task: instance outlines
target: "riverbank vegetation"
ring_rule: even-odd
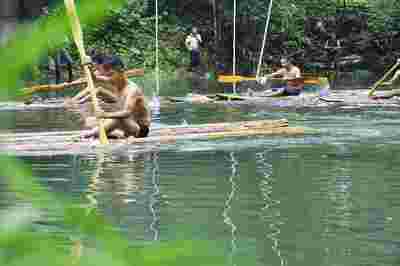
[[[399,32],[400,2],[393,0],[355,0],[351,1],[323,0],[286,0],[273,3],[270,26],[263,61],[268,64],[274,63],[283,55],[292,56],[297,63],[327,69],[346,67],[373,65],[373,70],[379,72],[398,57],[400,53],[400,36]],[[160,58],[161,70],[168,71],[187,66],[189,58],[183,43],[192,26],[198,27],[204,40],[203,47],[203,67],[214,68],[218,62],[225,66],[227,71],[231,69],[233,30],[233,1],[180,1],[160,0],[158,4],[159,10]],[[154,1],[141,0],[137,1],[127,1],[124,8],[118,11],[110,10],[104,23],[85,28],[88,40],[93,47],[107,47],[123,58],[129,66],[153,69],[155,65],[155,12]],[[236,50],[237,61],[241,72],[254,73],[260,53],[267,15],[268,1],[251,0],[237,3],[236,26],[237,35]]]
[[[306,71],[316,72],[339,71],[352,71],[357,79],[367,69],[375,76],[381,75],[400,55],[400,2],[393,0],[348,0],[344,1],[330,0],[285,0],[273,2],[271,16],[263,59],[264,66],[271,66],[278,62],[281,56],[289,56]],[[189,64],[189,54],[184,44],[184,40],[193,27],[198,27],[203,39],[201,72],[213,73],[218,69],[230,73],[232,69],[233,55],[233,24],[234,18],[233,1],[214,0],[184,1],[159,0],[158,4],[159,38],[159,59],[161,74],[165,77],[171,77],[170,73],[177,72],[180,78]],[[128,68],[145,68],[148,79],[154,77],[156,58],[156,18],[155,1],[146,0],[124,1],[122,10],[111,7],[107,8],[105,19],[100,23],[93,23],[83,26],[88,49],[106,50],[121,57]],[[268,11],[268,1],[250,0],[243,2],[237,2],[236,23],[236,53],[237,71],[244,75],[253,75],[256,71],[259,60]],[[71,37],[67,43],[64,35],[63,42],[52,46],[53,51],[65,45],[76,60],[78,56]],[[62,5],[50,11],[50,18],[56,18],[65,14]],[[78,72],[80,65],[75,65]]]

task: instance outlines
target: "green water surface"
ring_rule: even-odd
[[[362,110],[341,109],[292,112],[233,108],[228,106],[200,106],[181,103],[163,105],[153,119],[156,128],[168,125],[263,119],[287,118],[290,124],[318,129],[320,133],[301,136],[273,136],[201,141],[181,141],[174,144],[155,145],[145,149],[135,146],[127,146],[100,157],[96,153],[76,155],[19,156],[32,167],[35,176],[48,190],[96,208],[113,222],[114,227],[132,242],[148,242],[180,239],[206,239],[218,242],[225,252],[227,265],[247,265],[251,262],[260,265],[326,266],[343,265],[400,265],[400,134],[400,110],[373,108]],[[62,110],[33,111],[0,111],[0,121],[12,118],[15,123],[0,125],[1,131],[31,132],[61,129],[78,129],[71,114]],[[57,214],[49,211],[43,220],[35,225],[38,230],[53,231],[57,234],[63,234],[57,226]],[[0,206],[7,206],[8,190],[3,185],[0,194]]]

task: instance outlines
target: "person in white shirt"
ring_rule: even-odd
[[[192,70],[193,71],[196,67],[200,65],[200,46],[202,42],[202,40],[201,36],[198,32],[197,28],[193,26],[192,32],[187,36],[185,40],[185,44],[186,48],[190,51],[191,57],[191,61],[190,70]]]

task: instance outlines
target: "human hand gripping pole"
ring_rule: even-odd
[[[67,13],[69,17],[72,29],[74,40],[79,52],[87,81],[91,96],[93,106],[95,112],[98,112],[100,109],[96,95],[96,89],[95,89],[92,75],[88,65],[91,61],[90,57],[86,55],[85,48],[84,50],[83,36],[79,18],[77,14],[74,0],[64,0],[65,5],[66,7]],[[109,142],[107,137],[102,119],[98,119],[99,133],[99,137],[101,144],[108,144]]]
[[[257,78],[257,82],[261,84],[261,85],[265,85],[267,82],[267,80],[269,80],[273,77],[270,75],[265,75],[267,76],[259,77]]]

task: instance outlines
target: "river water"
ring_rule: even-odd
[[[213,105],[204,106],[180,103],[163,105],[153,116],[154,125],[159,128],[167,125],[204,123],[228,121],[287,118],[290,125],[319,129],[319,133],[297,137],[275,136],[200,141],[192,140],[179,141],[175,144],[154,145],[144,149],[133,145],[101,156],[97,153],[56,155],[17,155],[32,167],[34,175],[49,190],[63,196],[94,206],[113,222],[114,227],[131,241],[166,241],[183,237],[187,239],[205,239],[217,242],[224,247],[227,265],[245,265],[245,257],[252,257],[258,265],[294,265],[299,266],[322,265],[398,265],[400,261],[400,137],[398,130],[400,123],[400,110],[379,108],[314,110],[280,111],[234,107]],[[8,120],[13,123],[0,125],[0,132],[30,132],[78,129],[74,115],[59,109],[28,111],[0,111],[0,121]]]

